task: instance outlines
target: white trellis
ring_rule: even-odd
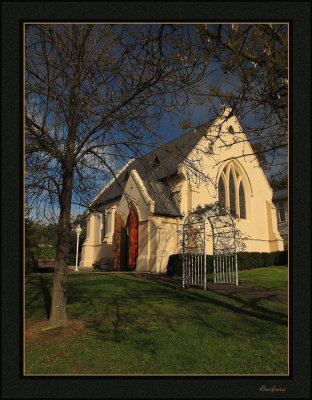
[[[226,209],[216,204],[212,209],[208,211],[206,215],[208,220],[209,220],[212,232],[213,248],[213,259],[214,283],[230,283],[238,285],[238,275],[237,252],[237,233],[235,224],[232,216]]]
[[[202,286],[206,291],[206,276],[207,272],[206,263],[207,245],[212,239],[214,283],[226,283],[238,285],[237,243],[237,232],[233,218],[227,210],[217,203],[212,206],[208,207],[200,212],[192,212],[185,220],[183,226],[182,252],[183,256],[183,287],[193,285]],[[211,229],[211,235],[209,232],[208,221]]]
[[[182,245],[183,253],[183,287],[191,285],[196,285],[203,286],[206,291],[206,255],[205,251],[206,239],[206,224],[202,216],[192,213],[185,220],[183,226],[183,241]]]

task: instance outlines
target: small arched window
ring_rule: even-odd
[[[218,200],[220,204],[221,204],[230,211],[231,215],[237,217],[241,219],[247,219],[246,202],[246,194],[243,181],[240,170],[236,167],[234,162],[229,162],[223,170],[220,176],[218,183]]]
[[[228,128],[229,133],[234,134],[234,129],[232,125],[231,124]]]

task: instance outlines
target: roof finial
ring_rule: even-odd
[[[220,106],[221,109],[221,113],[224,115],[229,116],[233,115],[233,110],[231,106],[230,105],[222,104]]]

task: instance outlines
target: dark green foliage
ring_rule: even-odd
[[[278,251],[273,253],[274,255],[274,265],[288,265],[288,251],[286,250],[284,251]]]
[[[25,271],[27,275],[36,270],[37,263],[37,259],[54,259],[56,255],[57,231],[57,224],[52,224],[46,225],[35,222],[29,219],[25,219]],[[82,231],[79,240],[79,260],[80,262],[81,248],[86,236],[86,214],[82,214],[77,216],[73,223],[73,229],[71,233],[69,258],[67,264],[70,265],[75,265],[77,236],[74,230],[77,225],[80,224]]]
[[[182,254],[175,254],[170,256],[168,261],[167,268],[167,275],[172,276],[182,276],[182,267],[183,269],[182,262]],[[207,273],[213,273],[213,256],[207,254],[206,259]]]
[[[270,253],[264,252],[237,252],[238,268],[240,270],[248,270],[250,269],[268,267],[274,265],[287,265],[288,261],[288,255],[287,251],[279,251]],[[167,275],[172,276],[182,276],[182,254],[174,254],[169,257],[167,268]],[[207,255],[206,258],[207,274],[213,274],[213,255]]]
[[[68,265],[75,265],[76,255],[76,244],[77,238],[75,233],[73,232],[72,232],[70,237],[69,250],[69,256]]]
[[[70,237],[69,252],[69,256],[68,265],[72,266],[75,265],[76,261],[76,252],[77,240],[77,236],[75,232],[72,232]],[[78,258],[79,256],[78,263],[79,263],[81,259],[81,254],[82,244],[84,243],[85,237],[86,236],[80,236],[79,239]]]
[[[287,251],[279,251],[270,253],[264,252],[241,252],[237,253],[239,270],[243,270],[250,269],[266,267],[274,265],[287,265],[288,261],[287,256]]]
[[[25,221],[25,273],[28,274],[36,270],[37,259],[55,259],[55,252],[57,237],[57,228],[55,224],[44,225],[33,221],[26,218]]]
[[[88,217],[87,213],[81,213],[83,214],[78,214],[73,222],[72,227],[74,231],[78,224],[79,224],[81,229],[82,229],[80,236],[80,238],[85,237],[87,233],[87,221]]]
[[[183,269],[182,260],[182,254],[174,254],[170,256],[169,257],[167,267],[167,275],[170,276],[182,276],[182,267]]]
[[[37,260],[40,259],[55,259],[56,253],[56,249],[50,245],[42,245],[32,248],[26,248],[25,255],[25,269],[26,274],[28,274],[36,270],[37,266]]]
[[[269,182],[273,190],[277,191],[285,189],[289,188],[288,187],[288,176],[281,178],[270,177]]]

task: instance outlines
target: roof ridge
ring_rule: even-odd
[[[160,150],[166,150],[166,149],[162,147],[170,144],[173,142],[181,140],[183,138],[188,135],[192,133],[196,133],[195,130],[207,125],[211,126],[215,118],[214,118],[201,124],[178,136],[172,139],[165,143],[159,144],[159,147],[150,151],[142,156],[134,159],[137,161],[141,159]]]
[[[128,162],[118,171],[115,175],[102,189],[94,198],[90,203],[89,206],[92,206],[96,200],[100,197],[102,193],[106,191],[108,187],[110,187],[117,179],[128,166],[136,160],[134,158],[130,158]]]

